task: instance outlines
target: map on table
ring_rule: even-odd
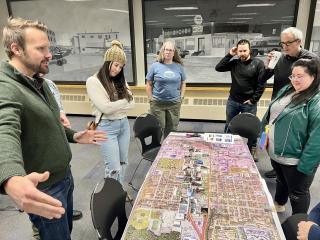
[[[195,135],[183,133],[175,133],[169,135],[163,143],[160,151],[149,171],[137,197],[134,207],[130,215],[126,229],[122,239],[129,240],[169,239],[174,240],[241,240],[276,240],[285,239],[281,231],[281,227],[275,211],[271,206],[269,193],[263,185],[258,171],[246,145],[241,138],[232,137],[232,143],[210,141],[206,135]]]

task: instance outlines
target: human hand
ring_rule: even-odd
[[[90,130],[86,130],[82,131],[75,133],[73,137],[74,139],[77,143],[86,144],[91,144],[100,145],[100,143],[98,142],[105,141],[107,138],[106,134],[104,131]]]
[[[272,51],[267,54],[267,58],[265,64],[265,66],[268,66],[270,61],[271,61],[272,58],[274,53],[274,50]]]
[[[47,181],[49,177],[49,172],[47,171],[43,173],[39,173],[33,172],[28,175],[24,176],[14,176],[10,178],[5,182],[4,187],[5,191],[10,197],[17,205],[19,209],[23,210],[27,213],[38,215],[49,219],[60,218],[65,213],[65,209],[62,207],[62,203],[58,200],[42,192],[35,187],[39,184],[38,183]]]
[[[252,100],[247,100],[242,103],[245,104],[253,105],[254,104],[250,101]]]
[[[312,225],[317,224],[311,221],[301,221],[298,225],[297,239],[300,240],[308,240],[308,236],[310,229]]]
[[[64,126],[68,128],[71,128],[71,124],[68,118],[67,118],[65,113],[64,112],[60,112],[60,119],[63,125]]]
[[[235,56],[237,53],[237,47],[232,47],[229,52],[230,55]]]

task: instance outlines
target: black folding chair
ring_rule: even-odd
[[[143,160],[149,161],[151,163],[153,162],[157,155],[161,146],[161,142],[162,132],[161,127],[156,117],[150,114],[143,114],[138,117],[135,121],[133,128],[134,136],[136,140],[138,139],[141,145],[141,154],[142,158],[135,169],[133,174],[129,182],[129,186],[131,186],[135,191],[139,190],[133,186],[132,182],[135,176],[137,170]],[[147,142],[149,138],[149,141],[151,137],[151,141]]]
[[[253,144],[257,139],[260,133],[260,129],[261,125],[259,118],[253,114],[249,113],[242,113],[237,115],[229,122],[228,129],[232,134],[236,134],[248,139],[248,146],[250,150]]]
[[[295,214],[289,217],[281,224],[282,226],[283,231],[286,238],[286,239],[290,240],[293,239],[297,239],[298,223],[301,221],[307,221],[308,217],[308,215],[304,213],[297,213],[299,214]]]
[[[100,240],[104,239],[111,240],[120,240],[121,238],[127,222],[127,219],[125,206],[127,193],[123,189],[121,184],[116,180],[112,178],[105,178],[104,181],[97,184],[91,196],[90,205],[91,215],[94,227],[98,233],[98,237]],[[117,232],[113,238],[111,231],[111,228],[116,218],[118,219],[118,228]],[[102,189],[98,192],[97,192],[102,183],[103,183]]]

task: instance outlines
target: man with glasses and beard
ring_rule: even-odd
[[[272,99],[274,99],[281,88],[290,83],[289,77],[291,74],[291,67],[293,63],[302,58],[310,59],[314,58],[318,58],[316,55],[306,50],[301,47],[303,38],[302,32],[298,29],[294,27],[285,28],[281,33],[280,37],[281,41],[279,44],[282,49],[282,54],[274,69],[266,68],[264,73],[263,80],[266,81],[273,76],[274,76]],[[263,175],[267,178],[275,178],[276,174],[274,170],[270,170],[272,171],[268,171]],[[269,52],[267,60],[267,66],[272,57],[274,52]]]
[[[19,18],[10,18],[3,30],[3,45],[10,61],[0,63],[0,144],[1,148],[0,163],[0,192],[8,194],[18,207],[28,213],[31,221],[39,231],[41,239],[48,240],[64,240],[71,239],[73,200],[73,179],[70,167],[70,162],[72,155],[68,142],[95,144],[106,139],[105,132],[87,130],[78,132],[62,126],[60,119],[59,108],[47,84],[38,74],[47,74],[49,70],[48,66],[52,56],[48,49],[50,45],[47,34],[47,26],[37,21],[26,20]]]
[[[238,42],[236,47],[231,48],[228,54],[216,65],[215,70],[219,72],[223,72],[230,71],[231,73],[232,82],[229,96],[226,107],[226,119],[225,132],[228,132],[228,126],[233,117],[241,113],[247,112],[256,115],[257,109],[257,103],[263,93],[265,86],[265,81],[261,80],[264,70],[264,64],[262,60],[250,56],[251,51],[250,48],[250,41],[243,39]],[[248,143],[248,148],[252,151],[254,158],[255,152],[256,142]]]

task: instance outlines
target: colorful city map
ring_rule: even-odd
[[[272,240],[285,239],[282,232],[277,216],[270,200],[270,195],[261,178],[244,140],[239,137],[232,137],[232,141],[209,140],[208,135],[180,133],[171,133],[165,140],[157,157],[151,167],[139,192],[122,239],[129,240],[169,239],[174,240],[238,240],[242,239],[251,240]],[[222,139],[230,139],[229,135]]]

